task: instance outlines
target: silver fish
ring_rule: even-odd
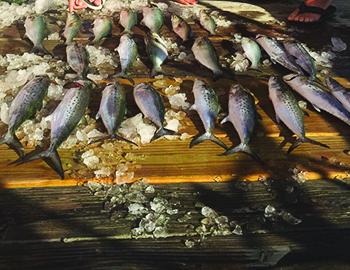
[[[196,60],[203,65],[209,69],[213,72],[215,77],[220,77],[223,73],[220,66],[217,54],[213,46],[209,40],[205,37],[197,37],[192,47],[192,51]]]
[[[124,31],[130,33],[132,32],[132,28],[137,24],[137,13],[134,11],[129,9],[125,9],[120,12],[119,22],[120,24],[124,29]]]
[[[75,13],[74,12],[72,13],[68,13],[67,19],[66,20],[66,24],[64,29],[63,36],[65,37],[66,41],[65,43],[68,44],[72,43],[74,38],[76,37],[79,32],[82,25],[82,23],[79,16]]]
[[[330,77],[327,77],[326,79],[326,83],[327,87],[331,90],[332,95],[336,97],[342,104],[345,108],[347,110],[350,112],[350,90],[345,89],[344,87],[335,80]]]
[[[350,126],[350,114],[336,98],[332,94],[325,90],[318,84],[304,76],[292,74],[290,74],[283,77],[283,80],[294,90],[302,96],[312,104],[317,111],[323,110],[331,114],[344,122]]]
[[[306,50],[303,46],[303,45],[296,42],[283,42],[284,46],[289,55],[290,55],[295,58],[295,62],[306,72],[313,78],[315,78],[317,73],[316,66],[314,60]]]
[[[255,106],[254,99],[250,93],[239,84],[236,84],[231,86],[229,93],[228,116],[221,121],[221,125],[226,122],[231,122],[236,130],[239,136],[241,142],[238,146],[234,146],[228,149],[223,155],[228,155],[236,153],[241,152],[245,153],[251,156],[260,162],[260,158],[250,149],[249,145],[256,123],[257,115]]]
[[[9,109],[9,117],[8,130],[6,134],[0,139],[0,144],[7,144],[10,148],[14,149],[19,156],[23,156],[24,154],[23,146],[15,135],[15,131],[20,127],[25,120],[34,118],[36,113],[42,108],[42,104],[43,100],[47,93],[48,88],[50,83],[49,77],[45,75],[43,76],[38,76],[28,82],[18,93],[12,102]]]
[[[208,15],[206,11],[202,9],[199,14],[199,19],[201,26],[211,34],[214,35],[216,34],[216,28],[217,26],[214,20],[211,16]]]
[[[172,14],[171,17],[172,28],[175,33],[184,41],[187,41],[192,36],[192,32],[191,27],[187,24],[188,23],[178,16],[174,14]]]
[[[99,17],[95,19],[93,23],[93,30],[94,38],[92,42],[95,44],[99,44],[103,38],[105,38],[110,35],[111,35],[112,29],[112,22],[109,18],[105,17]]]
[[[89,59],[88,54],[85,48],[82,44],[74,43],[67,45],[66,49],[67,61],[69,65],[78,75],[79,76],[83,78],[87,75],[89,63]]]
[[[254,40],[244,37],[243,37],[241,41],[241,44],[245,54],[251,63],[251,68],[256,69],[257,69],[261,58],[261,51],[259,46]]]
[[[120,84],[116,83],[114,84],[110,84],[106,86],[102,93],[102,97],[98,113],[95,119],[101,118],[104,125],[105,126],[110,137],[128,142],[134,144],[134,143],[118,135],[117,131],[121,124],[124,119],[126,112],[126,92],[124,88]]]
[[[144,115],[144,116],[150,120],[158,127],[158,131],[157,131],[152,139],[152,141],[156,139],[165,135],[172,135],[176,133],[171,130],[164,128],[164,122],[165,110],[164,106],[163,101],[159,93],[151,86],[148,84],[142,83],[135,86],[133,92],[134,98],[136,103],[138,107]]]
[[[190,143],[190,148],[206,140],[209,140],[226,149],[227,149],[226,145],[218,138],[212,133],[215,127],[215,122],[219,113],[221,109],[216,92],[211,88],[205,85],[203,81],[196,79],[193,86],[193,90],[195,101],[190,109],[197,111],[202,122],[204,126],[205,133],[197,135]]]
[[[278,63],[284,67],[298,74],[302,73],[300,69],[289,57],[286,51],[282,45],[276,40],[271,38],[269,38],[263,35],[257,35],[257,36],[256,40],[259,44],[266,52],[270,57],[271,61],[274,63]]]
[[[168,56],[167,48],[165,43],[163,39],[157,34],[156,33],[152,33],[152,37],[151,38],[147,36],[145,39],[146,49],[153,66],[151,73],[152,77],[158,73],[162,72],[162,70],[161,66]]]
[[[24,26],[25,28],[25,36],[28,37],[33,44],[32,52],[38,54],[42,55],[43,54],[49,54],[49,52],[44,48],[43,44],[43,40],[47,37],[49,33],[47,25],[44,16],[40,15],[38,16],[30,16],[26,18]]]
[[[26,163],[38,159],[43,159],[63,180],[64,176],[64,169],[63,171],[61,160],[57,151],[60,146],[68,137],[78,124],[81,119],[84,115],[89,103],[92,84],[90,81],[80,80],[74,83],[74,87],[67,90],[63,98],[51,116],[51,127],[50,146],[45,150],[35,150],[27,154],[22,158],[18,159],[15,163],[20,164]]]
[[[141,23],[151,30],[151,32],[155,33],[159,33],[160,30],[164,23],[164,17],[162,11],[157,7],[145,7],[142,9],[143,17]]]
[[[138,55],[137,45],[130,35],[126,33],[127,34],[125,34],[121,36],[119,45],[116,49],[119,55],[121,66],[121,71],[119,75],[120,76],[125,76],[133,65],[137,59]]]
[[[324,147],[329,148],[327,145],[323,144],[311,139],[307,138],[305,134],[304,123],[304,114],[299,106],[297,101],[293,94],[284,84],[281,80],[276,77],[272,76],[269,80],[268,84],[269,90],[269,96],[273,104],[276,115],[276,118],[278,123],[281,121],[298,137],[288,150],[288,153],[290,153],[301,144],[306,142]]]

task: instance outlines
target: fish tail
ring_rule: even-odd
[[[204,134],[199,135],[192,139],[192,140],[189,147],[191,148],[196,145],[204,141],[209,140],[220,146],[225,149],[227,149],[227,146],[217,137],[213,134],[209,132],[205,132]]]
[[[172,130],[167,129],[163,127],[161,127],[155,134],[151,140],[152,141],[156,140],[157,139],[166,135],[172,135],[176,134],[176,132]]]
[[[64,171],[62,165],[61,160],[58,153],[56,149],[49,148],[48,150],[37,149],[25,155],[12,163],[13,164],[18,165],[30,162],[36,160],[41,159],[47,163],[60,177],[62,179],[64,179]]]
[[[24,155],[24,150],[22,145],[19,140],[16,136],[15,134],[10,134],[12,133],[8,132],[1,138],[0,139],[0,145],[2,144],[6,144],[12,149],[16,152],[19,157],[23,157]]]
[[[40,56],[48,54],[51,55],[51,53],[47,51],[48,50],[44,48],[42,44],[38,44],[40,45],[36,45],[31,49],[30,53],[32,53],[36,54]]]
[[[326,148],[331,148],[327,145],[322,143],[311,139],[306,137],[302,138],[298,138],[290,147],[287,152],[289,154],[295,149],[303,143],[308,143],[320,146]]]
[[[214,75],[213,73],[214,77],[212,78],[215,80],[217,80],[223,76],[224,72],[220,69],[213,71]]]
[[[225,155],[231,155],[235,153],[240,153],[238,152],[244,153],[250,156],[255,160],[258,162],[263,164],[264,163],[260,157],[250,148],[248,144],[242,143],[237,146],[233,147],[232,147],[225,151],[224,153],[220,154],[221,156]]]
[[[127,142],[128,143],[132,144],[136,146],[138,146],[137,144],[132,141],[129,140],[117,134],[112,134],[111,137],[113,139],[115,139]]]

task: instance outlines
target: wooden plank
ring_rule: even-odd
[[[122,269],[155,269],[171,265],[177,269],[198,269],[198,265],[205,264],[208,270],[214,264],[224,268],[228,265],[244,267],[251,266],[266,267],[277,263],[276,259],[288,254],[280,263],[288,262],[290,257],[296,260],[322,258],[347,258],[347,246],[350,239],[349,192],[349,181],[340,182],[332,181],[311,181],[297,186],[294,192],[290,193],[286,188],[290,183],[280,180],[271,185],[271,193],[261,182],[247,183],[185,184],[157,185],[155,190],[167,195],[176,190],[181,206],[179,216],[189,210],[194,211],[194,206],[197,200],[215,209],[220,214],[224,214],[244,227],[243,236],[209,237],[193,248],[186,248],[183,243],[187,239],[197,240],[195,236],[184,236],[185,226],[172,221],[169,226],[169,238],[159,239],[145,239],[131,240],[126,232],[133,225],[124,218],[111,220],[108,213],[101,212],[102,204],[101,198],[92,195],[83,187],[21,189],[0,191],[0,269],[14,269],[21,265],[29,268],[44,269],[48,267],[53,268],[76,269],[76,266],[97,269],[110,269],[120,264]],[[268,204],[287,209],[303,222],[294,226],[283,223],[264,223],[261,219],[265,208]],[[199,224],[199,214],[194,213],[188,224]],[[293,203],[290,197],[296,197],[298,201]]]
[[[296,167],[304,172],[305,179],[319,179],[339,177],[348,177],[349,157],[342,152],[349,147],[348,127],[336,119],[324,113],[320,114],[310,111],[310,117],[305,118],[306,131],[308,136],[329,145],[331,149],[323,149],[316,146],[306,144],[297,149],[292,155],[288,156],[278,146],[281,141],[278,128],[274,121],[274,114],[268,96],[266,81],[256,78],[252,81],[252,77],[258,74],[236,74],[236,78],[224,79],[214,82],[209,79],[211,75],[205,68],[201,67],[192,72],[192,65],[180,65],[170,61],[163,67],[166,72],[173,73],[184,80],[181,86],[181,91],[187,94],[190,103],[194,101],[191,91],[193,78],[204,78],[212,85],[219,95],[224,111],[227,111],[227,91],[230,85],[237,80],[241,84],[251,90],[257,98],[259,114],[263,117],[256,130],[257,135],[253,140],[253,147],[266,162],[268,166],[263,168],[247,157],[241,154],[229,157],[218,157],[222,150],[215,145],[206,142],[192,149],[188,149],[189,140],[183,141],[173,141],[161,140],[130,151],[140,158],[133,165],[136,178],[145,178],[152,183],[195,182],[217,182],[243,178],[251,180],[256,180],[261,177],[268,177],[275,173],[288,172],[288,169]],[[46,186],[65,186],[78,185],[87,180],[72,178],[68,175],[64,181],[57,179],[56,175],[42,162],[35,162],[20,167],[8,166],[8,163],[16,159],[16,155],[5,146],[0,146],[0,183],[3,188],[33,187]],[[220,55],[234,52],[231,48],[227,48],[223,42],[228,40],[234,32],[239,31],[244,34],[267,33],[272,35],[285,34],[285,28],[275,25],[263,25],[258,22],[247,21],[234,14],[225,14],[236,23],[230,28],[220,31],[222,35],[210,37]],[[9,53],[22,53],[29,50],[30,45],[21,39],[23,32],[23,27],[13,25],[0,33],[0,54]],[[192,136],[196,135],[202,126],[196,113],[190,113],[183,122],[183,127],[179,132],[186,132]],[[238,143],[238,139],[232,127],[217,127],[215,133],[229,145]],[[120,26],[114,26],[114,38],[106,40],[104,46],[113,49],[117,46],[116,38],[120,33]],[[60,154],[64,164],[71,164],[72,150],[61,150]],[[337,69],[345,70],[349,52],[344,52]],[[143,71],[134,78],[136,83],[155,80],[145,76]],[[199,35],[208,35],[195,23],[192,28]],[[57,41],[46,41],[45,45],[50,51],[57,45]],[[175,37],[168,27],[164,27],[162,35]],[[80,42],[87,43],[88,34],[81,34],[78,38]],[[100,98],[96,98],[91,105],[92,111],[96,110]],[[135,32],[140,40],[144,35],[143,30],[139,27]],[[132,116],[138,112],[133,103],[129,108]],[[167,82],[174,83],[173,78],[164,77]],[[349,83],[345,78],[339,78],[344,85]],[[319,45],[325,44],[329,40],[322,40]],[[98,181],[112,181],[112,179],[99,179]],[[277,70],[264,70],[268,72],[277,72]],[[192,74],[185,76],[190,70]],[[133,100],[129,92],[129,100]]]

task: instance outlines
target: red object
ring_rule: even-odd
[[[194,5],[198,3],[198,0],[176,0],[177,2],[185,5]]]
[[[68,5],[70,13],[76,10],[83,9],[87,7],[87,4],[82,0],[69,0],[69,5]],[[100,6],[102,1],[103,0],[89,0],[90,3],[96,6]]]

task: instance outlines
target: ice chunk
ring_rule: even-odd
[[[166,124],[165,128],[173,131],[178,132],[180,125],[180,124],[179,120],[175,119],[173,119],[168,121],[167,122],[167,126]]]
[[[90,156],[86,158],[83,161],[83,162],[88,168],[93,169],[97,168],[97,164],[98,165],[100,161],[98,157],[96,156]]]
[[[187,101],[187,98],[185,93],[177,93],[179,94],[175,94],[168,97],[171,108],[175,109],[179,109],[186,110],[190,107],[190,105]]]
[[[9,118],[9,108],[7,104],[8,103],[3,103],[1,104],[0,113],[0,119],[3,123],[8,124]]]
[[[217,214],[212,208],[205,206],[201,209],[201,214],[206,217],[209,217],[214,218],[218,215]]]

